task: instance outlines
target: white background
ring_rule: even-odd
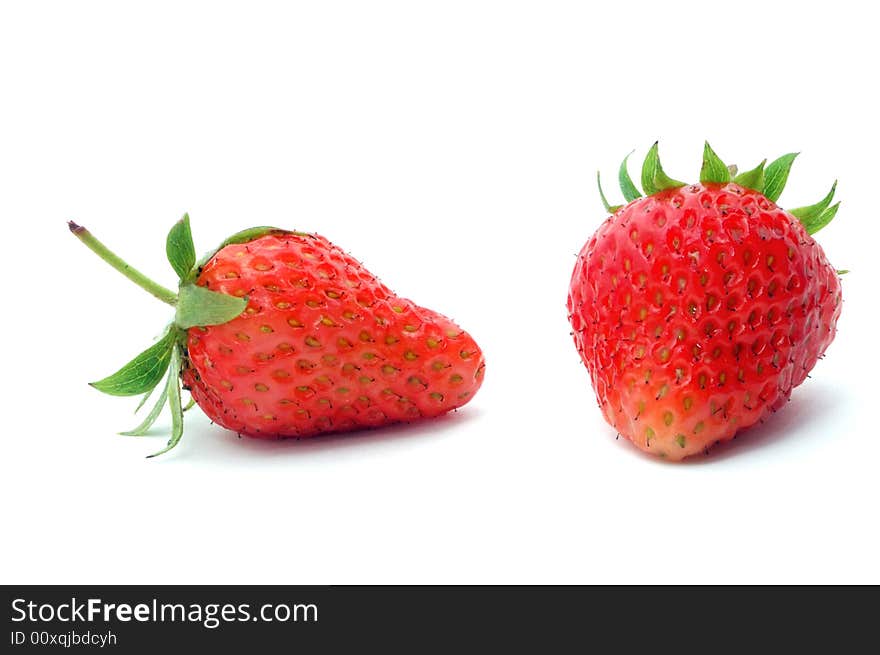
[[[5,583],[340,583],[879,582],[876,262],[878,253],[876,35],[863,3],[566,3],[560,2],[208,3],[5,2],[0,10],[0,205],[4,283],[0,579]],[[838,176],[842,209],[819,238],[834,265],[848,269],[838,339],[784,411],[706,458],[671,466],[640,455],[604,423],[570,338],[564,305],[574,255],[604,217],[593,183],[597,167],[612,181],[622,155],[638,147],[632,168],[658,137],[666,169],[673,177],[696,180],[704,137],[725,160],[750,167],[763,158],[801,150],[781,205],[812,204]],[[167,309],[103,264],[70,236],[64,221],[77,219],[145,272],[171,286],[174,276],[164,260],[164,233],[185,210],[191,214],[197,248],[203,252],[239,228],[266,223],[322,233],[355,255],[399,293],[452,316],[477,337],[489,360],[484,388],[467,408],[441,420],[352,436],[279,443],[240,440],[192,411],[181,446],[167,456],[146,461],[166,437],[124,438],[115,433],[133,426],[135,400],[106,397],[87,387],[145,347],[169,318]]]

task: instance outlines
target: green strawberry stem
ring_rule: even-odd
[[[68,225],[71,232],[83,243],[103,260],[130,280],[163,302],[173,306],[177,304],[177,294],[152,280],[131,266],[108,248],[85,228],[69,220]]]

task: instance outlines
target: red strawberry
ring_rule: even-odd
[[[249,297],[243,316],[222,325],[189,329],[188,347],[190,365],[183,376],[196,401],[213,420],[230,429],[255,437],[302,436],[436,416],[464,404],[480,386],[484,366],[481,352],[473,339],[447,318],[398,297],[347,254],[322,237],[307,235],[267,235],[246,244],[227,245],[202,268],[197,284],[225,294]]]
[[[92,385],[114,395],[150,394],[168,370],[167,381],[153,410],[141,426],[127,434],[142,434],[150,427],[168,399],[172,411],[172,437],[163,453],[176,445],[182,435],[181,378],[197,404],[218,424],[242,434],[259,438],[302,437],[437,416],[466,404],[481,385],[485,366],[482,353],[472,338],[447,318],[396,296],[357,261],[321,236],[258,227],[233,236],[202,262],[196,264],[187,215],[168,233],[167,256],[180,277],[179,294],[165,289],[125,265],[82,227],[69,224],[77,236],[112,265],[159,298],[177,306],[175,321],[161,340],[115,374]]]
[[[818,204],[786,212],[775,204],[787,179],[794,153],[735,177],[706,143],[700,184],[686,185],[665,176],[654,144],[644,163],[641,180],[647,197],[642,197],[628,176],[625,159],[620,170],[621,187],[629,205],[608,208],[612,213],[581,250],[571,279],[568,306],[575,344],[588,370],[604,417],[616,430],[644,451],[676,461],[699,452],[758,422],[785,403],[794,387],[801,384],[833,339],[841,305],[840,278],[811,234],[832,220],[840,203],[830,206],[835,188]]]

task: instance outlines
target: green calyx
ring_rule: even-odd
[[[799,153],[788,153],[769,163],[765,159],[753,169],[738,174],[736,166],[729,166],[724,163],[707,142],[704,146],[700,178],[700,184],[734,184],[757,191],[773,202],[778,200],[787,182],[792,165]],[[649,150],[642,165],[641,176],[642,190],[649,196],[664,191],[685,186],[683,182],[670,178],[661,167],[657,141]],[[791,214],[800,220],[809,234],[814,234],[829,223],[836,215],[840,202],[832,204],[837,182],[835,182],[828,194],[816,204],[789,210]],[[634,201],[642,195],[629,176],[627,165],[630,152],[624,159],[619,168],[618,177],[620,189],[627,203]],[[602,188],[600,174],[596,173],[601,201],[607,212],[614,213],[625,205],[610,205]]]
[[[172,415],[172,435],[165,448],[149,456],[153,457],[171,450],[179,442],[183,433],[183,414],[192,404],[182,407],[180,377],[186,354],[187,330],[192,327],[224,324],[240,316],[247,306],[247,299],[216,292],[194,284],[205,262],[227,245],[248,242],[268,234],[300,234],[271,227],[257,227],[242,231],[225,240],[219,247],[197,262],[191,233],[189,215],[185,214],[170,230],[166,239],[166,253],[168,261],[178,277],[177,293],[158,284],[127,264],[83,227],[71,221],[68,225],[71,232],[102,259],[139,286],[175,309],[174,318],[158,341],[139,354],[112,375],[89,384],[100,391],[115,396],[144,395],[135,412],[142,407],[164,379],[159,396],[151,410],[139,426],[121,434],[131,436],[145,436],[167,403]]]
[[[836,191],[837,181],[835,180],[829,192],[822,200],[815,204],[790,210],[790,212],[802,222],[810,234],[815,233],[828,224],[835,216],[838,210],[840,203],[831,204]]]
[[[685,186],[685,183],[673,179],[667,176],[662,167],[660,162],[658,146],[658,142],[655,142],[649,150],[643,163],[641,175],[642,187],[647,195],[653,195],[661,191]]]

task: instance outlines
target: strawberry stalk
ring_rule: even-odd
[[[130,265],[113,252],[85,228],[72,221],[68,221],[68,226],[71,232],[85,245],[103,260],[130,280],[163,302],[172,306],[177,303],[177,294],[154,281]]]

